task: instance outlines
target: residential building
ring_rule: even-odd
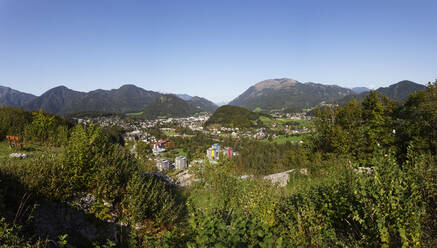
[[[169,166],[170,164],[169,160],[163,159],[161,158],[157,160],[157,162],[156,167],[161,171],[165,171],[169,170]]]
[[[175,168],[181,170],[185,169],[187,166],[187,162],[186,158],[182,156],[179,156],[175,158]]]

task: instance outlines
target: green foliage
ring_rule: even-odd
[[[26,125],[32,122],[32,114],[19,108],[13,107],[0,107],[0,141],[5,139],[6,135],[18,136],[22,137],[24,133],[23,131]]]
[[[312,143],[314,151],[322,151],[325,155],[334,154],[352,158],[359,161],[363,165],[368,165],[368,157],[381,148],[388,149],[394,145],[393,121],[392,120],[394,105],[389,99],[372,90],[361,105],[356,101],[350,101],[347,105],[337,108],[325,108],[316,110],[315,132],[313,136]]]
[[[437,80],[433,83],[428,85],[428,90],[417,92],[411,95],[405,103],[397,110],[396,115],[397,119],[395,124],[396,134],[396,142],[399,149],[399,153],[405,155],[408,147],[412,143],[414,144],[415,148],[423,153],[429,152],[435,156],[437,153],[437,111],[436,113],[437,105]]]
[[[26,131],[25,129],[26,135],[27,137],[35,140],[36,139],[42,142],[44,142],[49,138],[51,134],[54,134],[54,130],[56,130],[56,125],[55,121],[56,116],[52,115],[46,114],[41,110],[38,112],[33,112],[33,120],[31,124],[32,125],[27,126]]]
[[[412,160],[400,165],[396,162],[393,155],[380,150],[371,161],[374,166],[372,173],[358,173],[356,169],[348,167],[333,169],[316,183],[302,185],[291,195],[282,200],[275,211],[276,229],[281,237],[292,246],[315,247],[349,246],[392,247],[425,247],[434,242],[432,236],[435,231],[435,189],[432,177],[430,173],[432,166],[422,159],[417,159],[415,155],[411,154]]]
[[[193,211],[190,220],[190,227],[193,231],[192,236],[193,240],[187,243],[187,247],[281,247],[282,239],[274,236],[273,231],[269,225],[253,219],[247,216],[235,214],[231,216],[223,216],[217,213],[211,214],[204,214],[198,211]]]
[[[70,139],[65,151],[63,161],[64,162],[63,166],[70,174],[70,185],[74,188],[71,190],[78,192],[83,191],[90,187],[91,179],[92,175],[97,171],[98,167],[95,163],[100,161],[101,157],[105,152],[108,147],[108,142],[107,138],[103,133],[102,127],[90,126],[89,128],[85,128],[81,125],[77,125],[72,132]]]
[[[188,247],[276,247],[280,247],[281,239],[276,236],[272,226],[274,222],[272,214],[276,204],[279,199],[278,194],[278,189],[266,182],[256,179],[244,180],[236,177],[233,171],[232,166],[229,161],[221,164],[208,166],[198,171],[205,180],[194,187],[190,198],[188,202],[189,212],[190,241],[188,243]]]
[[[58,146],[65,145],[68,138],[70,123],[54,115],[48,114],[41,111],[37,112],[33,112],[24,111],[19,108],[11,107],[0,107],[0,140],[4,139],[6,135],[17,136],[27,142],[37,142],[43,144],[45,143]]]
[[[169,140],[175,147],[175,148],[182,149],[187,152],[187,160],[190,161],[192,157],[198,157],[196,158],[202,157],[206,150],[207,149],[214,143],[214,140],[210,137],[200,132],[195,132],[194,135],[188,138],[180,137],[181,136],[170,137]]]
[[[257,120],[261,115],[244,108],[230,105],[225,105],[218,108],[205,124],[206,128],[208,126],[215,125],[234,128],[246,128],[258,126],[262,126],[262,122]]]
[[[1,248],[30,247],[30,244],[26,242],[23,238],[19,236],[17,232],[18,232],[16,228],[9,226],[6,222],[4,218],[0,218],[0,246]]]
[[[309,247],[325,247],[340,246],[342,242],[349,240],[349,234],[353,234],[356,223],[352,218],[351,213],[356,201],[353,195],[353,172],[346,168],[332,170],[328,173],[321,182],[308,185],[303,185],[292,195],[281,200],[275,211],[276,227],[277,231],[284,240],[292,246]]]
[[[234,149],[240,153],[240,154],[232,159],[238,173],[248,173],[258,175],[263,175],[275,173],[298,167],[304,167],[308,162],[309,158],[305,147],[300,144],[287,142],[282,144],[271,142],[271,143],[259,141],[243,139],[233,142],[233,144],[228,144]]]
[[[372,160],[376,166],[370,175],[364,175],[360,178],[359,185],[355,192],[357,198],[364,211],[355,213],[354,217],[361,223],[363,227],[370,235],[367,237],[371,243],[375,242],[384,247],[391,247],[398,246],[407,247],[411,246],[416,247],[423,246],[425,241],[425,228],[429,219],[435,219],[435,213],[426,211],[428,203],[435,206],[435,202],[429,202],[429,196],[435,194],[435,188],[431,190],[432,179],[427,177],[425,173],[430,173],[429,168],[424,160],[414,158],[412,153],[408,156],[414,161],[408,161],[401,166],[397,163],[393,154],[379,154]],[[376,223],[371,221],[375,219]]]
[[[147,220],[151,220],[158,225],[162,223],[167,224],[177,223],[181,220],[185,210],[183,203],[183,199],[174,187],[160,177],[153,174],[142,174],[134,174],[127,186],[127,196],[124,203],[127,217],[132,223],[140,223]]]

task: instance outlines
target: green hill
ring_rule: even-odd
[[[218,108],[205,124],[205,127],[214,125],[227,127],[240,128],[245,128],[257,126],[262,126],[262,122],[258,118],[263,115],[253,112],[245,108],[236,106],[226,105]]]

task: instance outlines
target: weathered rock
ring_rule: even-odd
[[[277,184],[282,187],[286,186],[288,183],[290,177],[289,173],[296,171],[293,169],[291,170],[286,171],[279,173],[273,174],[265,176],[264,177],[265,180],[270,180],[272,183]]]
[[[69,205],[64,203],[47,202],[40,205],[33,213],[34,218],[33,222],[35,233],[38,237],[48,238],[52,240],[57,240],[59,235],[68,234],[67,240],[69,244],[79,247],[91,247],[92,242],[99,240],[106,240],[108,239],[117,242],[119,241],[121,226],[116,223],[101,221],[91,214],[88,214]],[[93,198],[89,197],[86,199],[89,200]]]
[[[304,175],[308,175],[308,169],[307,168],[303,168],[299,170],[300,173]]]
[[[8,157],[15,158],[27,158],[27,154],[21,153],[12,153],[8,155],[10,156]]]
[[[193,174],[188,173],[188,171],[184,171],[180,173],[175,177],[177,177],[176,181],[178,186],[180,186],[182,187],[191,185],[192,183],[200,181],[200,179],[196,178],[195,177]]]
[[[78,203],[81,209],[89,211],[94,204],[95,204],[96,200],[95,196],[92,196],[94,195],[87,193],[89,194],[87,194],[78,200]]]

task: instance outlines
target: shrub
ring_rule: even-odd
[[[127,197],[125,200],[125,211],[127,216],[131,223],[136,224],[147,220],[151,220],[158,225],[163,224],[173,224],[181,221],[185,212],[185,208],[183,200],[176,188],[157,175],[154,174],[138,173],[133,175],[127,186]]]

